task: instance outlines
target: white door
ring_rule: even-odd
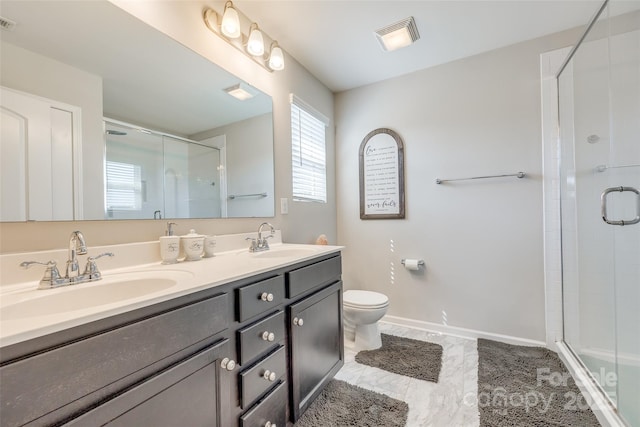
[[[79,200],[81,178],[80,173],[80,108],[6,88],[0,86],[0,160],[2,169],[0,173],[0,221],[16,221],[35,220],[40,221],[81,219],[81,204]]]

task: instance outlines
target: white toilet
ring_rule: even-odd
[[[360,290],[348,290],[343,293],[344,332],[345,338],[345,346],[357,350],[370,350],[379,348],[382,344],[377,322],[386,314],[389,303],[388,297],[386,295],[376,292]]]

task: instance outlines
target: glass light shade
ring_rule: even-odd
[[[284,57],[282,49],[276,44],[274,44],[271,49],[269,60],[269,66],[272,70],[276,70],[276,71],[284,69]]]
[[[256,56],[260,56],[264,55],[264,42],[262,32],[258,29],[257,25],[252,25],[252,28],[249,37],[247,45],[247,50],[251,55]]]
[[[381,37],[384,45],[385,50],[392,51],[404,47],[408,46],[413,43],[413,41],[409,32],[406,28],[401,28],[397,30],[389,33],[388,33]]]
[[[225,6],[225,10],[223,16],[221,26],[221,32],[226,36],[230,38],[238,38],[241,34],[239,17],[237,12],[230,3],[229,5]]]

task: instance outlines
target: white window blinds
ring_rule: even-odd
[[[326,203],[327,199],[326,190],[326,151],[325,132],[328,121],[323,115],[317,112],[293,95],[291,95],[291,122],[292,144],[292,174],[293,200],[300,201],[309,201]]]
[[[106,195],[106,199],[107,209],[118,210],[133,210],[137,211],[141,210],[142,194],[141,165],[132,164],[110,161],[106,161],[106,178],[107,182]]]

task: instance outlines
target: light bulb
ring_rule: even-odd
[[[239,16],[237,12],[234,8],[231,2],[226,3],[221,25],[221,30],[224,35],[230,38],[237,38],[241,36]]]
[[[269,66],[272,70],[276,70],[276,71],[284,69],[284,58],[283,51],[275,41],[272,46],[270,55],[269,60]]]
[[[255,22],[252,26],[250,33],[247,45],[247,50],[251,55],[256,56],[262,56],[264,53],[264,42],[262,33]]]

